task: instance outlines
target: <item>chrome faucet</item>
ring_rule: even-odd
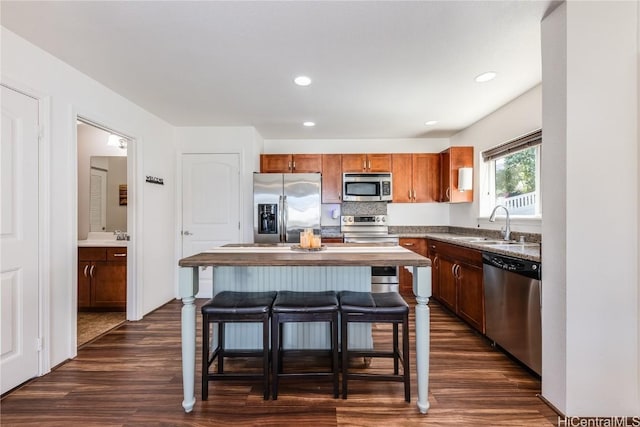
[[[496,211],[500,208],[504,209],[506,213],[506,223],[505,227],[503,231],[504,240],[509,242],[510,238],[510,216],[509,211],[505,206],[501,205],[497,205],[493,210],[489,218],[490,223],[491,222],[495,222],[496,218]]]

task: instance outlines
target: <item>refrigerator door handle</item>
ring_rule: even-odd
[[[283,217],[282,235],[281,242],[287,242],[287,229],[288,215],[287,210],[288,212],[287,195],[283,196],[283,200],[282,219]]]
[[[278,220],[278,229],[279,241],[282,242],[283,219],[283,197],[281,194],[279,197],[278,207],[279,211]]]

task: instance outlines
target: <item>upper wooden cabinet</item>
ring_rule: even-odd
[[[263,173],[322,173],[322,154],[262,154],[260,157],[260,171]]]
[[[342,154],[342,172],[391,172],[391,154]]]
[[[341,203],[342,199],[342,156],[339,154],[322,154],[322,203]]]
[[[463,191],[459,191],[458,186],[458,172],[461,167],[473,167],[473,161],[474,151],[472,146],[455,146],[447,149],[440,153],[440,192],[439,201],[452,203],[469,202],[473,202],[473,190]]]
[[[419,203],[428,202],[435,202],[439,201],[440,193],[440,155],[431,153],[408,153],[406,154],[392,154],[392,161],[393,185],[393,202],[400,203],[406,203],[415,202]]]

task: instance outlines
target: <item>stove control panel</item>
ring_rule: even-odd
[[[344,224],[354,225],[358,225],[385,224],[387,221],[387,215],[358,215],[360,216],[353,215],[341,216],[341,222]]]

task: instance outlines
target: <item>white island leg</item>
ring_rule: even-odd
[[[417,380],[418,386],[418,398],[417,405],[420,412],[426,414],[429,408],[428,394],[429,372],[430,332],[430,311],[428,305],[429,298],[431,295],[431,267],[413,267],[413,290],[416,297],[417,304],[415,308],[416,354]]]
[[[195,368],[196,332],[196,315],[195,296],[198,292],[199,286],[199,270],[197,266],[194,268],[184,268],[180,270],[180,294],[183,304],[181,319],[182,362],[183,384],[183,400],[182,405],[187,413],[192,411],[195,404]]]

